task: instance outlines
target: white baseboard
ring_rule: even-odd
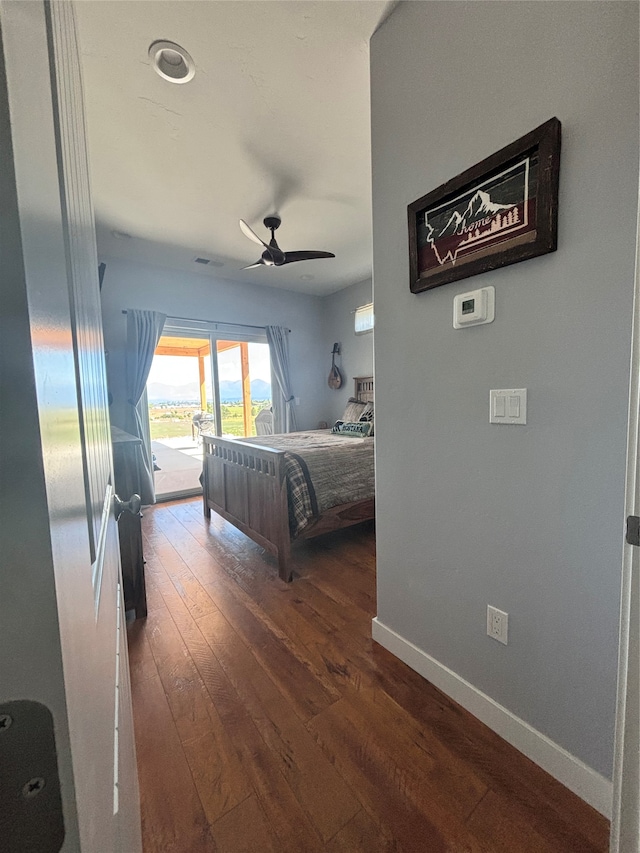
[[[379,621],[376,616],[372,621],[372,638],[484,723],[491,729],[602,814],[610,819],[612,806],[612,782],[601,775],[468,682],[460,676]]]

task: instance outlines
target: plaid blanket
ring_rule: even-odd
[[[334,435],[328,430],[315,431],[246,438],[239,440],[258,445],[285,451],[285,467],[289,508],[289,526],[292,539],[296,538],[307,526],[323,512],[334,506],[373,497],[375,489],[373,439],[364,439]]]

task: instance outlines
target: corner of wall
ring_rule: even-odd
[[[457,674],[385,625],[375,617],[372,621],[372,638],[472,714],[496,733],[607,818],[611,818],[613,785],[611,781],[600,774]]]
[[[344,410],[349,398],[354,392],[353,377],[373,375],[373,334],[355,336],[354,325],[354,311],[358,306],[372,302],[372,280],[368,279],[340,290],[323,298],[322,330],[327,352],[326,373],[328,378],[331,361],[331,350],[335,342],[340,343],[341,353],[336,358],[336,363],[343,377],[343,384],[339,390],[329,389],[325,383],[326,390],[325,395],[327,415],[325,419],[329,423],[338,419]]]

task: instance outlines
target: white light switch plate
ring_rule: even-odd
[[[494,389],[490,390],[490,423],[503,424],[527,424],[527,388],[523,389]]]

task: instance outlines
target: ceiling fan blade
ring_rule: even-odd
[[[268,244],[266,243],[260,238],[255,233],[248,225],[244,220],[240,219],[239,224],[242,231],[249,239],[265,248],[269,248]]]
[[[286,264],[306,260],[326,258],[334,258],[335,256],[333,253],[320,251],[293,251],[293,252],[284,252],[285,258],[283,264]]]
[[[243,268],[240,269],[245,270],[246,270],[250,269],[264,265],[266,265],[263,259],[261,258],[260,260],[254,263]]]

